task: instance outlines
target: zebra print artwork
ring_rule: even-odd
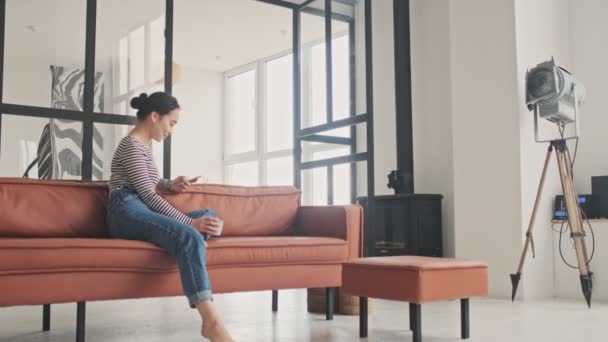
[[[81,179],[82,175],[82,122],[62,119],[49,119],[48,130],[45,128],[39,144],[38,158],[39,178],[48,179]],[[77,110],[83,110],[84,82],[84,69],[69,69],[58,66],[51,66],[52,80],[52,86],[51,107],[60,109]],[[98,129],[94,125],[93,132],[93,155],[92,176],[93,180],[102,180],[103,160],[98,156],[103,150],[103,138]],[[103,112],[103,73],[96,73],[94,84],[94,112]]]

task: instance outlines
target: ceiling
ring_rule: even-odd
[[[266,57],[292,49],[292,9],[251,0],[177,0],[175,8],[174,37],[174,60],[180,64],[216,70],[227,70]],[[324,36],[324,17],[310,14],[302,14],[302,39],[308,41],[321,40]],[[332,29],[336,32],[347,30],[348,24],[334,20]]]
[[[292,9],[252,0],[174,0],[174,61],[184,66],[223,71],[292,49]],[[58,63],[77,65],[84,65],[84,44],[86,5],[82,0],[7,0],[6,41],[6,53],[22,56],[26,54],[32,57],[45,55]],[[117,45],[119,39],[138,27],[164,16],[165,0],[99,0],[97,11],[97,63],[103,63],[111,58],[112,48]],[[322,16],[303,13],[301,25],[303,41],[323,40],[324,35],[324,20]],[[334,32],[347,31],[348,24],[334,19],[332,28]],[[336,10],[340,10],[341,3],[353,0],[334,0]],[[323,0],[317,0],[310,5],[322,7]],[[289,0],[301,4],[303,0]]]

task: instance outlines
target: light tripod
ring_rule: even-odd
[[[516,273],[510,275],[512,286],[512,300],[514,299],[518,286],[523,266],[528,250],[531,249],[534,257],[534,244],[532,233],[537,212],[544,184],[548,166],[554,149],[556,154],[561,184],[563,190],[567,213],[567,217],[570,229],[570,235],[574,242],[574,245],[583,295],[589,307],[591,303],[592,287],[592,273],[589,269],[587,252],[585,240],[585,232],[583,228],[583,219],[580,207],[578,202],[573,180],[571,159],[567,149],[566,140],[562,139],[550,141],[550,145],[547,152],[541,178],[537,192],[534,207],[526,234],[526,241],[520,259],[518,268]]]

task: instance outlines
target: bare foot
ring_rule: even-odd
[[[218,320],[208,323],[203,323],[201,332],[202,336],[208,339],[212,342],[234,342],[234,339],[230,335],[223,324]]]

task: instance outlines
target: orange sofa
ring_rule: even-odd
[[[43,305],[43,330],[49,330],[50,303],[77,302],[77,341],[84,341],[85,302],[89,301],[151,297],[179,296],[183,293],[175,260],[154,245],[145,242],[110,239],[106,233],[105,218],[108,189],[105,182],[48,181],[8,178],[0,178],[0,307],[24,305]],[[185,193],[162,195],[171,203],[184,212],[211,207],[224,221],[223,236],[209,239],[207,259],[213,293],[324,287],[329,289],[341,286],[342,263],[362,255],[362,208],[356,205],[336,206],[300,206],[300,191],[292,187],[243,187],[219,185],[194,185]],[[276,290],[273,294],[273,310],[276,310]],[[331,300],[329,300],[327,316],[331,318]]]

